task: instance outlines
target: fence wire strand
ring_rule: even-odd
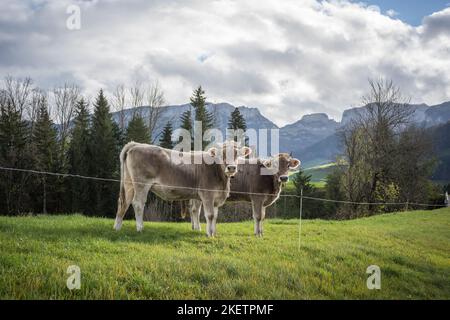
[[[342,200],[338,200],[314,197],[306,196],[302,194],[301,195],[291,194],[285,194],[281,193],[279,197],[291,197],[301,199],[306,199],[316,201],[330,202],[347,204],[370,205],[409,205],[429,207],[444,207],[445,205],[417,203],[409,202],[358,202]],[[97,177],[74,174],[43,171],[28,169],[6,167],[0,166],[0,170],[9,171],[23,172],[35,174],[40,174],[73,178],[93,180],[100,181],[121,183],[120,179]],[[164,185],[158,184],[159,187],[174,189],[210,192],[227,192],[229,191],[218,189],[210,189],[195,187]],[[273,196],[273,194],[267,193],[261,193],[237,191],[230,191],[228,193],[253,195],[258,196]],[[153,184],[132,180],[125,180],[134,184],[153,186]]]

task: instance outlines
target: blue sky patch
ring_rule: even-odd
[[[384,14],[389,13],[393,14],[394,17],[414,26],[420,25],[424,17],[450,6],[450,0],[368,0],[358,1],[356,0],[352,2],[362,2],[371,5],[377,5]]]

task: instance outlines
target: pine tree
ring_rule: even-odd
[[[59,156],[58,134],[53,122],[50,118],[47,104],[41,104],[34,128],[32,137],[34,149],[35,169],[46,172],[58,172],[60,167]],[[62,192],[61,188],[62,188],[61,178],[48,175],[39,176],[40,185],[37,190],[42,190],[42,212],[47,214],[47,211],[53,212],[57,211],[60,198]]]
[[[322,198],[326,196],[323,190],[315,187],[311,182],[311,175],[306,174],[303,170],[298,170],[300,171],[291,176],[295,187],[296,194],[306,196],[318,198]],[[303,201],[303,217],[308,218],[319,218],[327,216],[329,207],[326,206],[327,204],[323,202],[315,201]]]
[[[201,121],[202,134],[204,134],[207,130],[212,128],[214,124],[214,118],[213,114],[208,111],[205,106],[206,100],[205,93],[201,86],[194,90],[193,94],[190,99],[190,104],[194,107],[195,113],[195,121]],[[202,140],[202,149],[204,149],[209,142]]]
[[[28,138],[29,134],[29,130],[26,122],[21,119],[20,111],[14,109],[12,104],[8,101],[4,105],[0,105],[0,165],[5,167],[18,168],[26,168],[30,166],[31,162],[30,153],[26,152],[29,147]],[[29,194],[26,190],[28,186],[27,180],[27,174],[19,172],[14,172],[0,171],[0,210],[6,214],[16,214],[22,211],[29,210],[29,199],[24,199]]]
[[[193,126],[191,112],[190,107],[189,109],[182,113],[180,120],[181,123],[180,128],[185,130],[188,131],[191,139],[191,150],[193,150]],[[181,138],[180,136],[179,142],[181,142]]]
[[[174,145],[172,139],[173,128],[171,122],[167,122],[167,123],[163,130],[161,139],[160,140],[160,146],[164,148],[171,149],[175,146]]]
[[[307,195],[311,194],[314,190],[315,188],[311,183],[311,175],[306,174],[301,168],[297,173],[293,175],[293,182],[296,189],[296,192],[299,196],[301,193],[302,188],[303,190],[303,195]]]
[[[126,142],[133,141],[143,143],[149,143],[150,139],[150,132],[148,126],[146,125],[144,120],[140,115],[136,114],[131,120],[128,125],[126,132]]]
[[[71,133],[72,137],[70,142],[69,151],[69,173],[86,176],[89,175],[89,165],[91,157],[89,146],[90,139],[89,130],[89,118],[88,105],[83,98],[78,101],[76,108],[76,115],[74,121],[74,126]],[[89,189],[89,182],[83,179],[71,179],[71,191],[69,200],[71,203],[72,212],[85,212],[89,203],[88,191]]]
[[[245,132],[247,128],[245,119],[244,118],[237,107],[232,111],[230,119],[228,123],[228,129],[237,130],[241,129]],[[244,144],[248,146],[248,139],[240,136],[235,136],[232,138],[236,141],[241,141],[242,138],[244,138]]]
[[[14,165],[13,161],[18,159],[21,152],[24,149],[27,142],[27,138],[28,132],[26,122],[21,119],[20,111],[15,111],[11,103],[7,103],[5,106],[1,106],[0,113],[0,163],[3,165]]]
[[[230,119],[228,123],[228,128],[231,129],[238,130],[236,129],[241,129],[245,131],[247,127],[246,126],[246,122],[244,118],[237,107],[232,111]]]
[[[94,176],[109,179],[118,177],[118,144],[116,132],[110,113],[109,104],[101,89],[94,105],[94,113],[92,119],[92,123],[90,135],[90,151],[91,157],[90,161],[91,166],[90,170],[90,174]],[[116,208],[115,208],[118,192],[118,184],[107,181],[98,181],[91,183],[90,194],[90,214],[113,216]]]

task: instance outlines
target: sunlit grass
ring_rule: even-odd
[[[138,234],[134,228],[134,221],[126,221],[120,233],[112,230],[113,220],[75,215],[24,217],[0,217],[0,298],[5,299],[256,299],[397,299],[450,299],[450,208],[432,211],[419,211],[384,215],[350,221],[327,221],[315,220],[302,222],[301,249],[298,248],[298,220],[273,220],[265,222],[265,237],[261,239],[252,236],[253,226],[251,222],[218,224],[218,237],[209,240],[203,233],[192,231],[189,223],[145,223],[144,233]],[[371,264],[379,265],[382,273],[382,290],[368,290],[366,286],[366,268]],[[67,267],[74,264],[81,268],[81,289],[72,291],[66,289]]]

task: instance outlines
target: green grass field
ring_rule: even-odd
[[[252,237],[252,222],[218,224],[218,237],[209,240],[203,233],[191,231],[189,223],[145,223],[144,233],[138,234],[134,228],[134,221],[126,221],[121,232],[113,232],[113,219],[89,218],[78,215],[66,216],[0,217],[0,299],[267,299],[450,299],[450,209],[389,214],[349,221],[328,221],[314,220],[302,222],[302,246],[298,248],[298,220],[273,220],[265,222],[265,238]],[[366,286],[366,267],[374,264],[381,268],[381,290],[368,290]],[[81,268],[81,289],[71,291],[66,288],[67,267],[74,264]]]

